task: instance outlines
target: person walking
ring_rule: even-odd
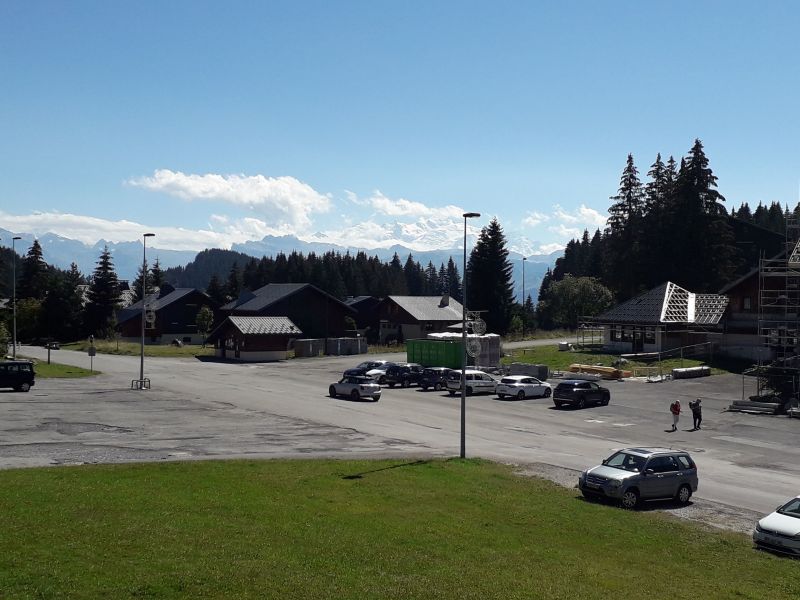
[[[689,405],[692,412],[693,420],[693,424],[694,430],[701,430],[702,414],[701,399],[698,397],[695,401],[690,401]]]
[[[677,430],[677,425],[678,425],[681,408],[680,402],[677,398],[670,406],[670,411],[672,415],[673,421],[672,430],[673,432]]]

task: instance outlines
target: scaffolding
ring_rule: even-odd
[[[758,365],[744,373],[757,378],[757,395],[750,400],[769,399],[784,406],[796,405],[800,396],[800,344],[798,340],[800,329],[800,222],[794,214],[787,211],[785,215],[786,224],[785,251],[777,257],[767,258],[762,255],[759,262],[759,284],[758,335],[767,351],[766,358],[760,358]]]

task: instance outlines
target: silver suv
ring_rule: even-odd
[[[617,451],[599,465],[585,471],[579,476],[578,486],[584,496],[589,499],[600,498],[611,498],[619,501],[624,508],[635,508],[643,500],[674,499],[683,504],[687,503],[698,487],[697,466],[686,451],[661,448],[628,448]]]

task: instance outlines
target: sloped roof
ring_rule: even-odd
[[[153,311],[157,311],[175,302],[196,291],[202,294],[205,294],[196,288],[173,288],[165,286],[158,292],[150,294],[145,298],[145,307]],[[118,311],[117,315],[118,323],[122,323],[136,316],[141,314],[143,301],[140,300]]]
[[[726,296],[715,294],[695,294],[671,282],[665,283],[614,307],[596,317],[596,321],[619,323],[654,324],[675,323],[717,324],[721,318],[729,301]]]
[[[392,301],[402,308],[418,321],[460,321],[462,318],[462,305],[456,300],[449,298],[447,305],[442,306],[442,296],[396,296],[392,295],[387,297]]]
[[[228,311],[236,310],[238,311],[257,312],[264,309],[277,302],[293,295],[306,288],[311,288],[354,313],[356,311],[340,300],[311,284],[307,283],[272,283],[251,292],[246,290],[235,300],[223,306],[221,310]]]
[[[231,316],[226,319],[231,322],[242,334],[257,335],[269,335],[302,334],[302,331],[287,317],[275,317],[257,316],[253,317],[241,316]]]

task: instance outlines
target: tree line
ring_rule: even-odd
[[[648,181],[643,184],[632,154],[628,155],[616,196],[612,196],[607,225],[603,231],[597,229],[591,237],[587,229],[580,239],[573,239],[566,246],[564,255],[545,275],[541,284],[536,312],[537,324],[545,328],[577,325],[582,310],[584,315],[596,314],[611,306],[667,281],[671,281],[693,292],[714,293],[738,276],[755,267],[761,250],[772,256],[780,251],[788,212],[775,202],[767,206],[761,204],[752,212],[747,203],[742,203],[739,209],[728,212],[724,205],[725,198],[717,189],[717,179],[710,166],[700,139],[678,163],[671,155],[665,163],[659,153],[647,173]],[[565,298],[570,296],[574,299],[565,310]],[[793,212],[798,217],[799,206]]]

